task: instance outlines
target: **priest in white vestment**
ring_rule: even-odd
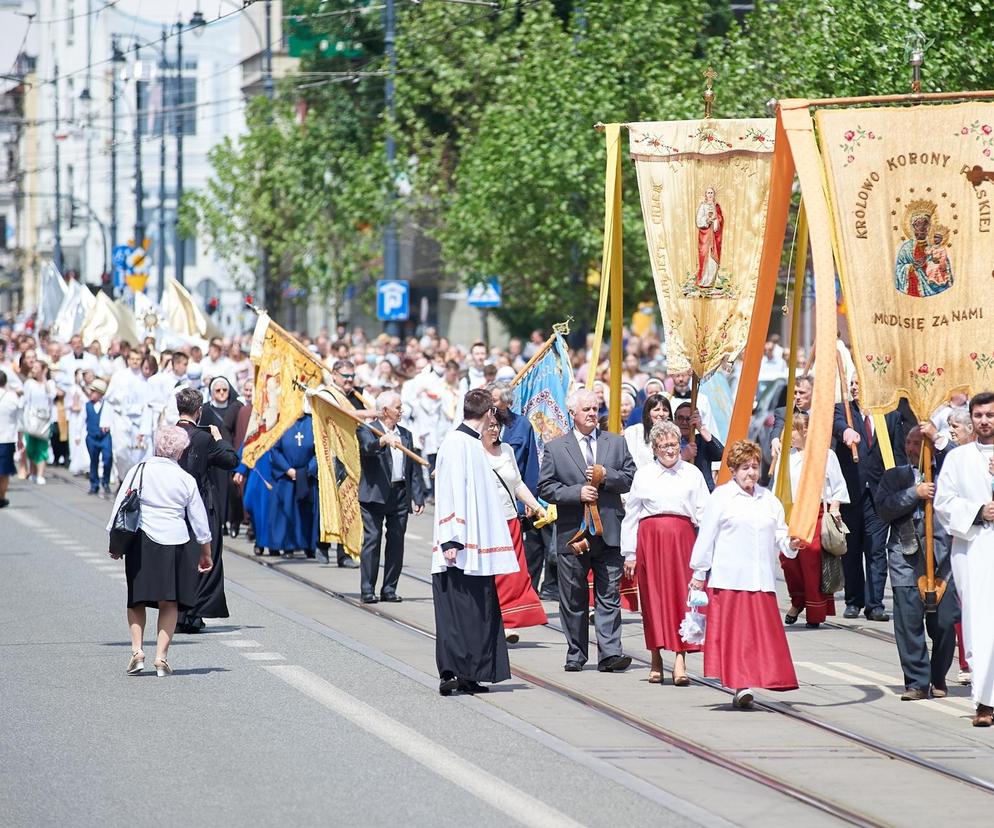
[[[145,411],[148,400],[148,390],[147,381],[141,370],[142,355],[136,350],[132,350],[128,356],[127,367],[114,373],[109,384],[101,414],[100,427],[110,429],[113,458],[117,477],[120,482],[131,468],[146,457],[150,447],[149,434],[143,433],[143,426],[147,421]]]
[[[510,667],[494,576],[518,571],[519,567],[496,487],[499,483],[484,453],[479,435],[495,420],[491,393],[479,388],[467,393],[463,405],[463,423],[445,437],[438,451],[435,484],[436,498],[431,572],[436,628],[436,659],[440,677],[440,694],[447,697],[454,690],[469,693],[487,692],[480,682],[492,683],[510,679]]]
[[[946,455],[938,481],[934,503],[936,514],[945,530],[952,536],[951,563],[955,583],[961,602],[965,648],[972,674],[972,698],[978,709],[973,721],[975,726],[987,727],[994,723],[994,605],[989,597],[994,593],[994,440],[994,392],[981,392],[970,400],[970,412],[977,440],[955,448]]]

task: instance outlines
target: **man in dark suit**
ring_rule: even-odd
[[[810,413],[813,388],[813,379],[809,374],[795,378],[794,397],[794,413]],[[781,450],[786,417],[786,405],[774,408],[774,422],[771,434],[771,452],[775,461]]]
[[[413,438],[410,431],[398,425],[401,415],[401,398],[396,392],[383,392],[376,400],[378,419],[371,422],[372,427],[384,433],[379,438],[365,425],[357,430],[362,466],[358,497],[362,516],[364,535],[360,558],[362,603],[399,602],[403,599],[396,592],[403,564],[404,544],[408,513],[419,515],[423,512],[426,493],[422,468],[399,450],[400,445],[413,452]],[[384,525],[386,533],[383,587],[377,600],[375,587],[378,574]]]
[[[878,516],[873,495],[884,472],[884,463],[872,418],[863,412],[858,402],[859,385],[855,378],[851,384],[852,399],[849,403],[852,423],[849,428],[843,403],[835,404],[833,433],[836,443],[835,448],[850,496],[850,504],[843,504],[841,511],[843,520],[851,532],[847,537],[847,552],[843,559],[846,607],[844,617],[857,618],[861,610],[870,621],[889,621],[889,615],[884,611],[883,598],[887,574],[887,558],[886,547],[888,527]],[[906,435],[916,424],[915,419],[904,400],[896,410],[887,414],[885,420],[896,464],[901,465],[906,462],[904,446]],[[856,447],[858,462],[853,461],[852,446]]]
[[[223,511],[225,504],[220,501],[213,470],[233,471],[240,463],[238,453],[221,437],[219,418],[209,409],[204,409],[202,393],[191,388],[182,388],[175,395],[179,419],[177,425],[190,436],[190,443],[180,459],[179,465],[195,479],[206,509],[211,530],[213,569],[200,575],[197,606],[180,615],[177,632],[195,633],[204,627],[203,617],[228,617],[224,588],[223,570],[221,556]],[[199,545],[192,543],[193,554],[199,554]]]
[[[588,657],[589,623],[588,571],[594,573],[595,616],[594,621],[599,653],[598,669],[603,672],[622,671],[630,665],[631,658],[622,654],[619,586],[624,562],[620,550],[620,531],[624,510],[621,495],[629,491],[635,472],[635,465],[622,436],[597,431],[598,401],[593,391],[581,390],[571,396],[568,406],[575,425],[572,430],[546,444],[538,486],[538,496],[558,507],[557,546],[560,614],[568,646],[565,671],[580,672]],[[602,526],[601,533],[593,535],[588,532],[589,549],[578,556],[570,549],[569,543],[585,521],[585,509],[597,506]],[[598,485],[591,485],[602,469],[603,478]]]

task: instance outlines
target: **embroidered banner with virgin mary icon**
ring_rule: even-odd
[[[746,344],[754,302],[765,229],[774,141],[773,119],[709,119],[690,121],[629,123],[630,151],[636,165],[647,242],[667,344],[668,359],[685,357],[697,377],[708,377],[726,358],[733,359]]]
[[[819,110],[815,118],[831,203],[839,268],[860,384],[862,409],[879,414],[893,409],[904,395],[919,418],[926,418],[957,390],[972,392],[994,387],[994,231],[991,206],[994,186],[994,104],[975,102],[947,105]]]

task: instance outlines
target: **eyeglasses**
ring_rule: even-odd
[[[691,419],[689,416],[678,416],[674,419],[676,423],[689,423]]]
[[[346,373],[339,372],[339,375],[345,380],[352,380],[356,377],[354,373],[350,373],[346,374]]]
[[[681,450],[679,444],[665,444],[658,447],[658,450],[664,453],[677,453]]]

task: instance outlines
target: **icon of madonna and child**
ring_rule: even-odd
[[[905,214],[905,232],[907,239],[901,243],[897,250],[894,277],[896,290],[912,297],[927,297],[936,295],[950,288],[953,283],[952,265],[948,250],[949,229],[935,221],[936,205],[929,201],[916,201],[909,204]]]

